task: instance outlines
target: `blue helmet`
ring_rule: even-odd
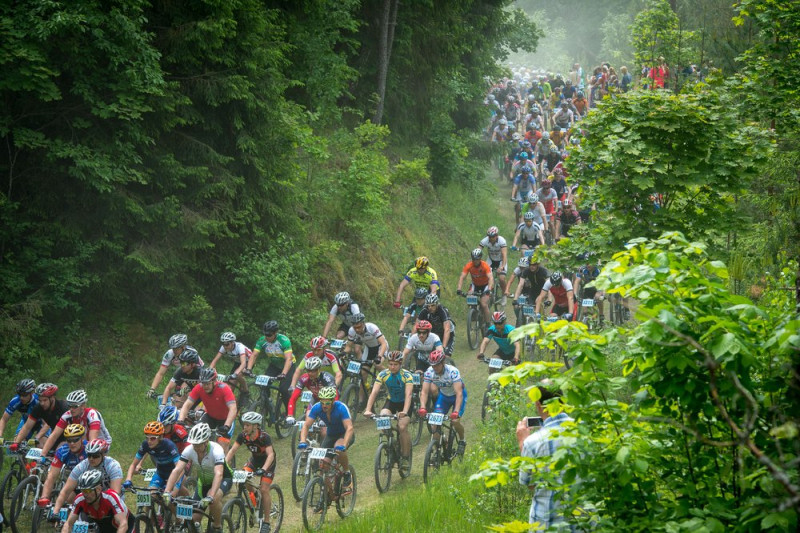
[[[173,424],[177,421],[178,415],[178,411],[176,407],[171,405],[166,405],[161,411],[158,417],[158,421],[165,425]]]

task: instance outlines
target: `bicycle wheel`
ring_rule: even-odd
[[[481,422],[485,422],[489,410],[490,394],[491,387],[487,385],[483,398],[481,409]]]
[[[247,529],[247,512],[243,501],[242,501],[240,495],[224,503],[222,510],[222,515],[230,518],[235,532],[240,533],[246,533]]]
[[[337,512],[341,518],[345,518],[352,513],[355,505],[357,493],[357,487],[356,472],[354,467],[351,464],[348,469],[351,476],[351,482],[349,487],[343,486],[343,481],[341,476],[338,477],[336,483],[338,485],[335,489],[338,496],[336,500],[336,508]]]
[[[448,462],[452,463],[453,459],[457,458],[460,463],[463,459],[463,456],[458,453],[456,440],[457,434],[455,430],[451,426],[448,436],[447,443],[447,447],[444,456],[448,458]]]
[[[31,524],[31,533],[37,533],[40,531],[44,531],[47,524],[46,520],[47,516],[47,509],[37,506],[34,507]],[[140,530],[141,533],[153,533],[149,531]]]
[[[412,470],[413,464],[413,447],[409,449],[408,464],[406,468],[401,467],[400,464],[401,449],[400,448],[399,442],[395,442],[395,448],[394,453],[398,460],[398,472],[401,478],[404,479],[410,476]]]
[[[148,515],[144,513],[141,513],[135,516],[136,524],[136,529],[138,533],[156,533],[156,530],[153,525]]]
[[[294,459],[291,479],[292,491],[294,498],[299,503],[302,499],[303,492],[306,487],[308,480],[306,479],[307,475],[306,471],[308,464],[308,453],[302,452],[296,454]]]
[[[315,476],[310,482],[302,497],[302,513],[303,523],[307,531],[319,529],[324,522],[328,507],[327,495],[323,478],[319,476]]]
[[[495,312],[501,310],[501,306],[502,294],[500,294],[500,290],[499,283],[495,280],[494,286],[491,295],[491,304]]]
[[[285,424],[285,420],[288,415],[287,407],[278,395],[275,401],[274,410],[274,425],[277,436],[282,439],[288,437],[292,434],[293,426],[288,426]]]
[[[22,480],[23,476],[21,469],[18,465],[13,467],[6,473],[0,486],[0,514],[7,517],[6,510],[10,508],[11,500],[15,490]]]
[[[230,517],[224,516],[221,519],[222,533],[236,533],[236,531]],[[209,519],[209,533],[213,533],[213,527]]]
[[[20,517],[23,510],[32,512],[40,489],[41,482],[37,475],[31,475],[21,481],[15,489],[12,495],[8,512],[5,514],[5,518],[10,521],[14,525]]]
[[[393,455],[391,447],[388,442],[381,442],[377,448],[374,460],[374,473],[376,486],[380,494],[388,491],[391,483],[393,460]]]
[[[360,405],[359,392],[359,387],[358,383],[353,382],[346,387],[342,396],[342,402],[347,405],[350,412],[351,419],[355,423]]]
[[[441,464],[441,449],[438,443],[432,438],[428,445],[425,455],[425,461],[423,465],[423,483],[427,483],[429,478],[438,472]]]
[[[467,317],[467,338],[469,346],[473,350],[477,349],[479,340],[479,321],[480,311],[474,308],[470,308]]]
[[[269,513],[271,529],[271,533],[278,533],[281,527],[284,515],[284,498],[282,490],[279,486],[273,484],[270,486],[271,506]]]
[[[421,439],[422,431],[426,421],[422,418],[415,412],[410,423],[409,432],[412,439],[412,446],[416,446],[420,443]]]

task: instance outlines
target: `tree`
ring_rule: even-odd
[[[381,124],[383,116],[384,103],[386,88],[386,84],[396,23],[399,0],[384,0],[383,5],[383,11],[381,19],[381,29],[378,50],[379,59],[378,72],[378,103],[373,122],[376,124]]]
[[[695,56],[693,52],[695,33],[684,29],[678,15],[666,0],[648,0],[647,7],[636,15],[632,28],[631,42],[635,52],[635,58],[638,63],[654,67],[659,57],[663,57],[673,70]]]

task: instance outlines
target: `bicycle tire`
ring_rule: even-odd
[[[485,423],[489,408],[489,402],[490,398],[489,397],[490,388],[488,385],[483,396],[482,404],[481,409],[481,421]]]
[[[45,508],[40,507],[37,505],[34,509],[31,522],[31,533],[38,533],[40,529],[44,527],[43,523],[45,523],[46,519]],[[153,533],[151,532],[141,532],[144,533]]]
[[[7,472],[0,484],[0,515],[7,516],[5,511],[7,507],[10,507],[11,499],[15,489],[23,479],[21,468],[17,465],[15,465]]]
[[[15,489],[10,502],[9,511],[4,515],[11,525],[12,530],[16,530],[15,525],[21,514],[23,509],[28,508],[32,513],[38,497],[38,493],[42,484],[37,475],[30,475],[21,481]]]
[[[467,317],[467,337],[469,346],[473,350],[478,349],[479,316],[480,312],[476,309],[470,307]]]
[[[455,442],[457,435],[456,431],[451,426],[449,430],[447,442],[447,447],[445,451],[445,455],[448,459],[448,463],[452,463],[454,459],[458,459],[460,463],[464,459],[460,454],[458,454],[456,442]]]
[[[494,311],[498,311],[501,310],[501,302],[502,296],[499,289],[499,282],[495,279],[494,286],[491,295],[491,300],[492,306]]]
[[[389,490],[391,483],[393,460],[393,453],[390,445],[386,442],[381,442],[377,448],[374,460],[374,474],[376,486],[379,493],[384,493]]]
[[[347,405],[350,412],[351,420],[355,423],[360,405],[359,392],[359,383],[353,382],[346,387],[342,396],[342,402]]]
[[[237,496],[229,500],[224,504],[221,512],[223,516],[228,516],[232,523],[235,532],[240,533],[247,533],[247,512],[245,505],[240,496]]]
[[[403,468],[400,466],[401,456],[401,450],[400,446],[399,441],[396,441],[395,446],[395,455],[397,458],[398,472],[402,480],[403,479],[408,478],[411,474],[413,466],[413,447],[409,447],[408,463],[407,468]]]
[[[432,438],[426,448],[425,459],[423,466],[423,483],[427,483],[429,478],[438,472],[441,465],[441,449],[438,443]]]
[[[303,524],[307,531],[311,531],[319,529],[324,522],[328,508],[327,493],[323,478],[319,476],[315,476],[309,483],[307,488],[304,492],[301,505]]]
[[[221,519],[222,533],[236,533],[230,517],[223,516]],[[208,522],[208,533],[213,533],[213,527],[210,519]]]
[[[272,484],[269,489],[271,494],[271,508],[269,512],[271,531],[273,533],[278,533],[282,525],[284,514],[284,498],[282,490],[279,486]]]
[[[147,513],[140,513],[135,516],[136,524],[136,531],[139,533],[156,533],[156,530],[149,517]]]
[[[422,431],[426,421],[422,418],[415,412],[415,413],[410,424],[413,429],[410,429],[410,433],[412,438],[412,447],[417,445],[421,442]]]
[[[337,486],[335,489],[337,494],[336,505],[337,512],[341,518],[345,518],[353,512],[355,505],[357,494],[357,481],[355,469],[351,464],[348,469],[351,476],[351,482],[349,491],[345,492],[342,485],[343,481],[341,476],[338,477],[336,482]]]
[[[301,502],[303,498],[303,494],[307,485],[309,480],[306,479],[306,468],[308,461],[308,454],[301,452],[296,455],[293,464],[291,483],[293,496],[296,502]]]
[[[274,426],[278,438],[283,439],[289,437],[292,432],[292,426],[288,426],[285,424],[285,420],[288,415],[288,411],[287,407],[283,402],[278,393],[274,407]]]

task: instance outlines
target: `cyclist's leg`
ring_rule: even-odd
[[[229,492],[232,486],[232,478],[223,478],[219,488],[214,495],[208,495],[214,497],[208,508],[214,527],[218,529],[221,527],[221,520],[222,500]]]
[[[408,427],[410,420],[409,416],[405,416],[399,415],[403,411],[404,404],[399,402],[395,403],[387,399],[382,410],[381,414],[398,414],[398,427],[401,453],[403,457],[408,457],[411,449],[411,438],[408,432]]]

